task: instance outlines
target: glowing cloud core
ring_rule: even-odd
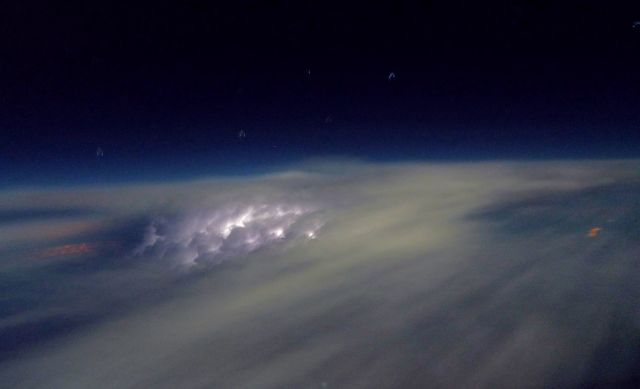
[[[178,263],[189,266],[199,263],[205,264],[218,263],[232,257],[243,255],[282,240],[299,237],[310,239],[316,239],[316,232],[322,225],[318,222],[304,218],[316,209],[296,205],[292,206],[277,204],[250,204],[241,206],[233,206],[222,209],[212,209],[193,212],[174,218],[160,218],[153,221],[146,229],[142,243],[136,250],[136,254],[175,259]]]

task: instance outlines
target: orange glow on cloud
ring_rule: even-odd
[[[79,256],[87,254],[95,253],[99,250],[106,249],[116,249],[121,247],[119,243],[114,241],[103,241],[101,242],[86,242],[66,244],[46,248],[33,252],[25,258],[28,259],[43,259]]]
[[[96,247],[96,244],[90,243],[86,243],[68,244],[51,247],[38,252],[33,256],[39,259],[52,257],[72,255],[78,255],[93,252]]]
[[[587,237],[592,238],[597,236],[602,229],[601,227],[592,227],[587,234]]]
[[[72,256],[86,254],[95,252],[97,248],[106,245],[99,243],[84,242],[82,243],[73,243],[50,247],[39,251],[30,256],[31,259],[43,259],[57,257],[68,256]]]

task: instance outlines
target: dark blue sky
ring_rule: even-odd
[[[640,157],[640,28],[633,28],[633,22],[640,19],[640,5],[599,1],[516,1],[500,3],[443,1],[352,2],[348,4],[304,1],[237,1],[224,5],[202,1],[123,4],[18,2],[4,5],[0,17],[0,138],[0,185],[170,179],[205,174],[249,174],[319,156],[348,156],[377,160],[430,159],[439,160],[579,158]],[[104,157],[96,158],[96,147],[104,149]],[[247,132],[244,139],[237,138],[240,130]]]

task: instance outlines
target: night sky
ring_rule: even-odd
[[[138,180],[162,180],[211,174],[234,175],[253,174],[316,157],[346,157],[377,161],[436,160],[627,158],[640,156],[640,27],[633,24],[640,19],[640,3],[601,1],[512,1],[501,3],[442,1],[349,2],[275,1],[113,3],[109,2],[14,2],[0,6],[0,185],[66,184]]]

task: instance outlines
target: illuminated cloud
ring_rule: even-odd
[[[185,214],[169,218],[165,217],[157,218],[146,228],[142,242],[135,250],[136,255],[168,259],[184,266],[215,264],[230,258],[240,256],[282,241],[302,237],[314,239],[322,223],[312,217],[315,209],[307,206],[263,203],[251,203],[240,205],[223,205],[219,208],[190,211]]]

